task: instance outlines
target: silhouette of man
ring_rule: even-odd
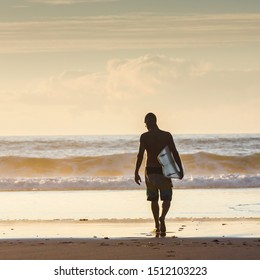
[[[145,173],[145,179],[147,196],[147,200],[151,202],[151,209],[153,214],[155,225],[156,234],[160,234],[165,237],[166,231],[165,218],[171,204],[172,196],[172,184],[171,179],[163,176],[162,168],[157,158],[162,149],[168,146],[174,157],[176,162],[180,168],[181,180],[183,177],[183,170],[180,158],[177,149],[176,149],[172,135],[168,132],[160,130],[157,124],[157,117],[152,113],[148,113],[145,117],[144,121],[148,130],[148,132],[142,134],[140,138],[139,152],[138,152],[135,171],[135,181],[139,186],[141,182],[139,172],[143,159],[145,150],[147,154],[147,159]],[[160,198],[162,201],[162,211],[160,217],[159,215],[160,211],[158,202],[159,196],[160,191]]]

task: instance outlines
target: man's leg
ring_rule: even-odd
[[[164,233],[166,232],[165,218],[167,213],[168,213],[169,209],[170,209],[171,201],[167,200],[164,200],[162,204],[162,213],[159,219],[160,223],[160,231]]]
[[[159,218],[159,205],[157,200],[155,201],[151,201],[151,207],[155,223],[156,232],[159,232],[160,231]]]
[[[147,195],[147,200],[150,201],[151,201],[151,208],[155,224],[156,233],[158,233],[160,232],[159,215],[159,206],[158,201],[159,197],[158,188],[156,188],[154,181],[156,175],[154,174],[146,174],[145,179],[147,190],[146,189]]]
[[[172,184],[171,179],[163,177],[161,178],[160,197],[163,202],[162,205],[162,212],[160,218],[159,216],[160,228],[161,233],[165,234],[166,231],[165,218],[169,210],[171,205],[172,195]]]

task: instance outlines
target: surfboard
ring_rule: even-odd
[[[161,165],[162,165],[163,175],[168,178],[171,178],[180,179],[180,169],[175,160],[168,146],[166,146],[159,154],[157,158]]]

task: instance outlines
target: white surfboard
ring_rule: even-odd
[[[175,160],[168,146],[166,146],[159,154],[157,158],[161,165],[162,165],[163,175],[168,178],[171,178],[180,179],[180,169]]]

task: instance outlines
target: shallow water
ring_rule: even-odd
[[[104,191],[76,191],[14,192],[1,192],[0,199],[0,220],[38,220],[73,219],[77,220],[82,219],[106,221],[106,219],[123,220],[127,220],[135,222],[139,219],[149,220],[152,218],[150,208],[150,203],[146,201],[145,190],[106,190]],[[178,189],[174,190],[174,194],[171,208],[167,216],[169,218],[233,218],[260,218],[260,188],[247,189]]]

